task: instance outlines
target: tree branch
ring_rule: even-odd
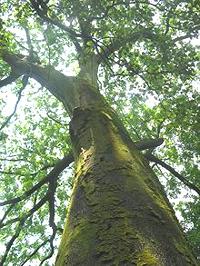
[[[74,160],[73,155],[71,150],[68,155],[67,155],[62,159],[56,163],[56,164],[50,173],[39,182],[35,185],[29,190],[27,191],[22,195],[18,197],[9,200],[3,201],[5,202],[0,202],[0,206],[2,206],[10,204],[15,204],[27,198],[31,195],[42,186],[47,183],[53,181],[51,180],[56,180],[56,177]],[[134,143],[137,149],[139,150],[143,150],[147,149],[154,148],[161,145],[163,143],[163,139],[161,138],[159,139],[148,139],[140,141]],[[51,190],[53,188],[50,188],[50,192]]]
[[[81,37],[81,34],[76,32],[69,27],[68,27],[60,22],[60,21],[50,18],[47,16],[47,12],[48,8],[46,4],[44,3],[42,3],[46,6],[42,8],[41,4],[34,0],[31,0],[32,7],[33,7],[36,12],[39,16],[41,18],[47,22],[57,26],[61,29],[65,31],[71,35],[75,37]]]
[[[125,45],[133,43],[139,40],[140,39],[147,39],[154,40],[156,39],[156,35],[154,34],[148,29],[142,28],[144,29],[139,29],[139,30],[128,35],[116,38],[110,43],[111,44],[106,46],[106,49],[102,49],[104,50],[99,54],[99,61],[100,61],[104,58],[106,58],[113,53],[118,50]]]
[[[56,163],[54,167],[46,177],[45,177],[30,189],[20,196],[12,199],[7,200],[3,202],[0,202],[0,206],[4,206],[10,204],[15,204],[27,198],[31,195],[46,183],[51,182],[56,179],[61,172],[74,160],[73,155],[71,150],[68,155],[67,155],[62,159]],[[136,142],[134,142],[135,145],[138,150],[143,150],[157,147],[163,143],[163,139],[161,138],[159,139],[148,139]],[[51,190],[53,188],[50,188],[50,192]]]
[[[64,126],[61,122],[49,114],[51,112],[47,111],[46,113],[47,117],[54,121],[56,123],[62,126]]]
[[[54,167],[46,177],[45,177],[39,182],[30,189],[20,196],[9,200],[3,201],[5,202],[0,202],[0,206],[2,206],[10,204],[15,204],[27,198],[31,195],[46,183],[50,182],[52,180],[56,179],[61,172],[73,161],[73,157],[71,151],[70,153],[56,163]]]
[[[170,20],[172,16],[173,18],[174,12],[176,9],[179,3],[179,1],[172,3],[172,5],[168,12],[168,14],[166,16],[166,28],[164,34],[165,35],[167,35],[168,32],[170,27]]]
[[[70,112],[69,107],[71,106],[71,102],[69,98],[67,96],[66,98],[67,92],[71,93],[74,87],[77,82],[77,79],[73,76],[67,76],[61,73],[55,69],[51,66],[47,66],[43,67],[41,65],[33,63],[27,58],[21,55],[16,55],[6,52],[8,51],[3,51],[2,54],[2,59],[6,62],[11,66],[11,68],[15,70],[19,76],[26,74],[33,78],[37,81],[43,86],[47,88],[57,99],[63,103],[66,109]]]
[[[0,88],[4,86],[8,85],[17,80],[21,75],[16,73],[12,71],[11,71],[10,75],[7,77],[1,80],[0,81]]]
[[[22,92],[26,87],[28,83],[29,76],[25,75],[24,76],[22,80],[22,87],[19,91],[18,94],[18,98],[15,104],[13,112],[10,114],[1,126],[0,129],[0,131],[7,125],[16,112],[17,108],[22,96]]]
[[[54,231],[56,227],[54,219],[55,217],[55,194],[57,186],[57,177],[56,177],[49,179],[49,185],[48,189],[49,199],[48,198],[49,204],[49,225]]]
[[[25,219],[22,219],[19,223],[18,227],[15,229],[15,233],[12,237],[8,243],[7,243],[5,252],[0,262],[0,265],[3,266],[5,262],[9,252],[14,242],[18,237],[20,233],[25,222]]]
[[[34,54],[34,50],[33,47],[31,40],[29,29],[26,27],[24,28],[26,35],[27,43],[29,50],[29,54],[30,58],[33,58]]]
[[[54,252],[54,247],[53,242],[55,238],[56,232],[56,227],[54,227],[53,230],[53,232],[49,240],[48,241],[50,244],[50,251],[48,255],[44,258],[43,259],[40,263],[39,266],[41,266],[45,261],[53,256]]]
[[[7,216],[12,209],[13,209],[14,205],[15,204],[13,204],[9,206],[5,212],[1,220],[0,221],[0,229],[1,227],[1,226],[6,218],[7,218]]]
[[[196,192],[200,195],[200,188],[199,188],[195,185],[189,181],[183,176],[181,175],[170,166],[161,160],[156,157],[152,154],[147,153],[146,155],[145,153],[145,156],[148,160],[156,163],[160,165],[171,173],[176,177],[183,183],[188,187]]]
[[[23,260],[23,263],[19,266],[22,266],[26,264],[26,262],[28,262],[39,250],[41,248],[46,245],[49,241],[50,240],[46,240],[44,241],[30,254],[24,262]]]
[[[146,139],[136,142],[134,142],[135,145],[138,150],[154,149],[155,148],[158,146],[160,146],[164,141],[164,139],[163,138],[159,138],[157,139]]]
[[[15,240],[16,240],[20,233],[24,224],[28,217],[32,216],[35,212],[45,204],[48,199],[48,195],[46,195],[30,210],[29,210],[27,214],[26,214],[21,218],[18,217],[16,221],[19,221],[19,224],[15,231],[15,233],[7,244],[6,246],[6,250],[3,256],[1,262],[0,260],[0,265],[3,266],[4,262],[5,262],[9,252]]]

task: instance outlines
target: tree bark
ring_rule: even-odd
[[[77,91],[79,91],[79,102],[74,108],[72,120],[70,126],[70,131],[76,166],[74,187],[68,214],[55,266],[66,266],[85,265],[89,266],[108,265],[139,265],[175,266],[198,265],[188,247],[186,241],[171,206],[159,181],[143,157],[136,149],[117,117],[105,102],[101,95],[87,81],[79,84]]]
[[[74,186],[66,222],[56,261],[56,266],[83,266],[118,265],[127,266],[131,265],[144,266],[177,266],[198,265],[189,248],[170,204],[160,183],[145,159],[133,143],[118,117],[99,92],[96,85],[94,72],[85,78],[85,71],[81,71],[81,75],[74,77],[67,77],[51,67],[43,67],[33,64],[18,56],[2,52],[2,57],[15,71],[16,75],[28,74],[47,88],[57,99],[61,101],[71,117],[70,132],[76,166]],[[84,69],[88,69],[87,64]]]

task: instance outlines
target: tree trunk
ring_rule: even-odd
[[[141,265],[176,266],[197,265],[193,256],[188,248],[185,238],[160,183],[144,158],[137,150],[115,114],[95,88],[84,80],[76,84],[76,98],[67,100],[74,103],[72,119],[70,126],[70,131],[76,165],[74,186],[68,215],[63,234],[56,262],[56,266],[73,266],[78,265],[82,266],[115,265]]]
[[[45,67],[23,60],[18,56],[2,51],[2,58],[15,70],[14,77],[11,72],[10,81],[21,75],[26,74],[38,81],[50,91],[57,99],[61,101],[72,118],[70,127],[70,131],[76,165],[75,179],[71,202],[55,266],[81,266],[118,265],[127,266],[131,265],[142,266],[178,266],[197,265],[196,261],[188,247],[181,229],[160,183],[146,161],[136,148],[117,116],[109,106],[97,89],[96,75],[97,67],[93,57],[90,65],[83,66],[79,76],[75,77],[67,77],[51,67]],[[84,74],[89,71],[89,75]]]

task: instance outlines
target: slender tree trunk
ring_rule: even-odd
[[[121,265],[141,265],[176,266],[197,265],[193,256],[188,248],[187,244],[173,211],[157,178],[143,157],[136,149],[116,116],[95,88],[84,82],[77,85],[76,94],[76,100],[72,100],[75,104],[70,129],[71,138],[76,162],[75,181],[68,215],[63,234],[55,266],[76,266]]]

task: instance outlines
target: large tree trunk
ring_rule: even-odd
[[[185,239],[173,211],[157,178],[143,157],[136,149],[117,118],[94,87],[85,82],[77,84],[76,108],[74,108],[70,129],[71,136],[76,162],[75,181],[68,215],[56,262],[56,266],[73,266],[78,265],[82,266],[113,265],[143,265],[174,266],[197,265],[193,256],[189,250]]]
[[[98,68],[91,64],[82,71],[82,77],[67,77],[52,68],[36,65],[21,59],[21,57],[3,52],[3,58],[15,71],[14,76],[25,74],[31,76],[47,88],[58,100],[62,101],[72,119],[70,129],[71,137],[76,164],[75,179],[71,202],[65,227],[56,262],[56,266],[95,266],[102,265],[175,266],[197,265],[193,256],[189,250],[181,229],[159,181],[141,154],[138,152],[123,126],[115,114],[98,91],[93,70]],[[90,72],[89,79],[85,72]]]

